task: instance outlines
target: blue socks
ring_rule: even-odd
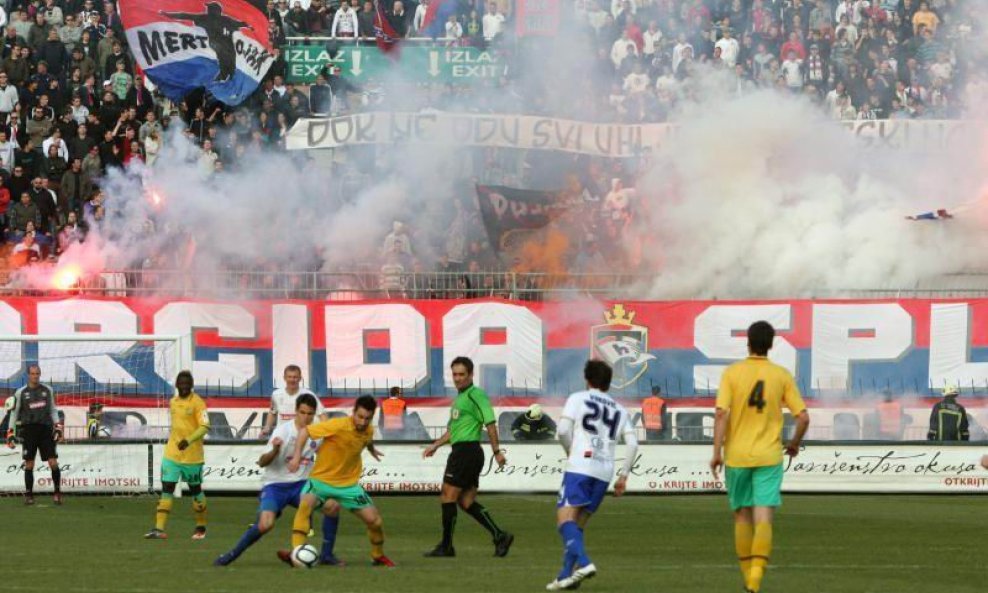
[[[237,543],[233,549],[228,553],[231,561],[241,555],[246,549],[252,545],[262,537],[262,535],[255,523],[250,526]]]
[[[324,515],[322,528],[323,534],[323,544],[320,556],[320,560],[329,560],[334,558],[333,551],[335,544],[339,521],[339,516],[333,517]]]
[[[323,516],[323,544],[321,555],[322,560],[332,559],[339,522],[339,517],[333,517]],[[260,539],[263,535],[259,530],[256,523],[250,526],[240,539],[232,550],[226,554],[231,562],[240,556],[248,548]]]
[[[569,521],[558,526],[558,531],[562,539],[564,548],[564,554],[563,567],[558,578],[560,580],[569,577],[576,566],[585,566],[591,563],[591,562],[585,551],[583,537],[583,532],[574,521]]]

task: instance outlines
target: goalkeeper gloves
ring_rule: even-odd
[[[16,445],[16,438],[14,429],[8,429],[6,436],[6,443],[7,447],[13,449]]]
[[[63,423],[59,423],[54,426],[53,436],[55,441],[61,441],[63,437]]]

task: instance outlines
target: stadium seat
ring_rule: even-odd
[[[512,424],[517,417],[524,413],[520,411],[510,411],[506,412],[502,412],[498,419],[498,429],[499,439],[502,441],[511,441],[515,440],[512,434],[511,428]]]
[[[713,431],[714,413],[707,413],[685,412],[677,415],[675,433],[678,440],[685,441],[712,441]]]
[[[861,428],[859,419],[856,414],[846,413],[835,413],[833,420],[833,433],[832,437],[836,440],[857,440],[861,439]]]
[[[409,440],[426,441],[431,440],[428,432],[418,413],[419,412],[411,412],[405,418],[404,430],[391,431],[383,428],[380,429],[380,437],[385,440]]]

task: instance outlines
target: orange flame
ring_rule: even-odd
[[[77,264],[68,264],[56,270],[52,277],[52,286],[56,289],[65,291],[74,288],[78,283],[82,275],[82,270]]]
[[[537,271],[555,275],[564,275],[568,272],[565,260],[569,247],[569,241],[565,234],[556,229],[551,228],[542,233],[538,233],[527,241],[521,246],[517,255],[517,262],[514,271],[519,272]]]

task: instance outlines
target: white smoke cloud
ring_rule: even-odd
[[[643,181],[644,194],[654,200],[647,225],[659,238],[660,252],[651,254],[649,271],[661,274],[649,291],[653,297],[791,297],[823,294],[844,289],[908,288],[925,279],[980,267],[985,263],[985,217],[977,208],[944,222],[913,222],[905,216],[939,208],[952,208],[976,199],[985,180],[972,164],[971,154],[984,154],[982,143],[959,143],[943,155],[916,154],[862,145],[838,125],[822,119],[817,106],[773,92],[762,92],[740,99],[713,96],[686,110],[676,139],[655,159],[659,166]]]
[[[88,272],[149,268],[180,269],[191,261],[188,236],[194,236],[194,259],[197,275],[204,278],[222,267],[239,264],[246,269],[307,270],[350,270],[359,265],[377,263],[382,243],[394,220],[407,220],[419,256],[432,257],[429,246],[441,238],[451,216],[456,179],[447,173],[457,161],[457,147],[433,147],[428,153],[412,148],[393,151],[394,169],[382,163],[375,166],[376,174],[354,192],[344,192],[329,161],[320,155],[268,152],[237,159],[234,168],[216,174],[199,161],[200,149],[174,129],[153,170],[138,164],[125,170],[111,170],[102,181],[106,221],[94,226],[84,243],[73,245],[60,258],[58,267],[34,266],[21,270],[15,282],[20,287],[48,288],[53,285],[53,275],[70,264]],[[268,267],[259,267],[257,262],[268,262]]]

